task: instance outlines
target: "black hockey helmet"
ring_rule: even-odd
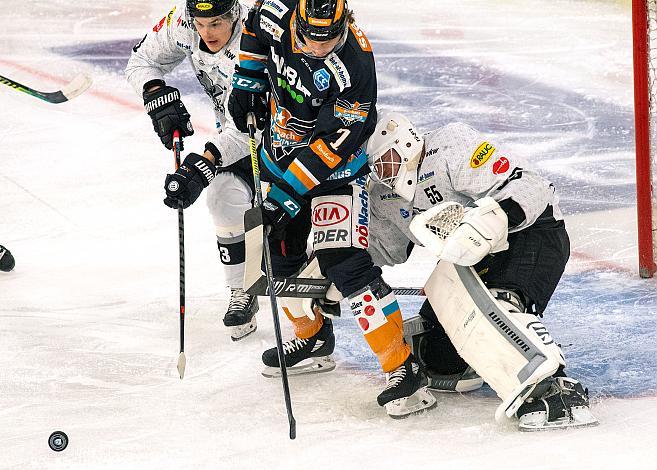
[[[347,0],[299,0],[296,9],[296,24],[297,32],[310,39],[316,41],[326,41],[338,37],[344,33],[347,25],[348,9]]]
[[[237,3],[237,0],[186,0],[187,7],[189,14],[193,17],[211,17],[222,16],[230,13]]]

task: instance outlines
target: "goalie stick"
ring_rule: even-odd
[[[52,104],[57,104],[65,102],[81,94],[91,86],[93,80],[87,75],[82,73],[77,75],[67,84],[59,90],[52,92],[44,92],[36,90],[13,80],[7,77],[0,75],[0,83],[1,83],[17,90],[35,97]]]

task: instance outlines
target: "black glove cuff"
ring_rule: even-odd
[[[209,151],[213,156],[215,161],[214,166],[219,167],[223,166],[223,163],[222,154],[212,142],[207,142],[205,146],[205,151]]]
[[[145,83],[142,88],[142,95],[146,94],[148,89],[154,86],[159,86],[163,87],[166,85],[164,81],[160,79],[154,79]]]
[[[505,199],[499,202],[500,206],[507,215],[509,228],[517,227],[526,220],[526,216],[520,205],[515,201],[511,199]]]

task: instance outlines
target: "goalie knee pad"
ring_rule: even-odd
[[[442,261],[438,265],[425,285],[425,290],[439,320],[460,356],[470,364],[495,391],[503,401],[496,413],[496,419],[500,419],[505,413],[510,418],[526,397],[541,380],[552,375],[564,362],[560,349],[550,336],[545,327],[536,316],[519,311],[522,305],[505,300],[497,301],[472,268],[458,266]]]

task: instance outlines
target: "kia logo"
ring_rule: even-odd
[[[321,202],[313,210],[313,225],[322,227],[323,226],[329,226],[337,224],[346,220],[349,216],[349,209],[343,205],[332,202]]]

